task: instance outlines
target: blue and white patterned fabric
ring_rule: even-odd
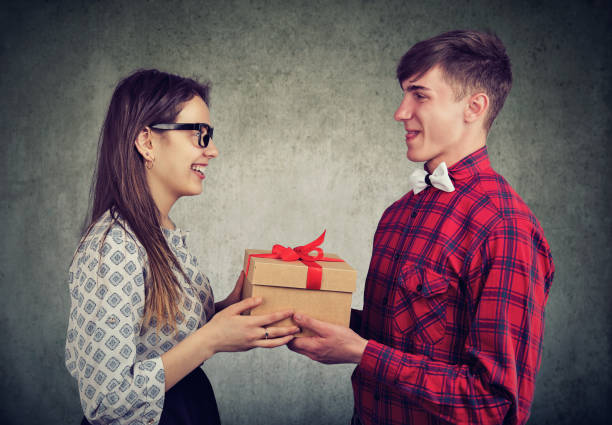
[[[173,231],[162,229],[168,243],[190,280],[186,282],[181,273],[174,270],[183,291],[180,309],[185,316],[177,322],[178,333],[166,325],[157,333],[154,320],[147,326],[143,325],[145,298],[145,283],[148,267],[146,252],[125,221],[120,221],[128,232],[106,212],[97,222],[88,235],[79,245],[69,271],[69,286],[71,297],[71,306],[65,352],[67,368],[78,383],[81,404],[86,417],[92,424],[155,424],[159,422],[164,402],[165,378],[161,355],[206,323],[207,317],[214,315],[214,301],[208,278],[198,270],[196,258],[190,253],[186,245],[186,233],[177,228]],[[110,231],[104,236],[110,225]]]

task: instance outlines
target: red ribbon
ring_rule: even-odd
[[[246,273],[248,273],[250,266],[251,257],[268,258],[279,259],[283,261],[300,261],[308,267],[307,276],[306,289],[318,290],[321,288],[322,274],[322,267],[315,261],[340,262],[344,260],[337,258],[330,258],[324,257],[324,251],[318,246],[324,242],[325,230],[317,239],[303,246],[299,246],[294,248],[287,247],[277,244],[274,245],[271,254],[251,254],[248,259]],[[318,252],[314,257],[309,254],[314,251]]]

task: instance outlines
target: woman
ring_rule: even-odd
[[[240,276],[233,291],[226,299],[215,304],[208,279],[197,269],[197,260],[187,249],[185,232],[176,227],[167,214],[179,197],[201,194],[205,168],[218,153],[212,137],[208,105],[208,87],[193,80],[153,70],[137,71],[119,83],[112,97],[101,135],[90,220],[70,266],[69,280],[72,303],[66,345],[66,366],[77,380],[81,402],[85,415],[82,423],[145,424],[219,424],[219,416],[213,391],[200,365],[217,352],[248,350],[255,347],[276,347],[290,342],[298,327],[265,327],[291,315],[290,311],[260,316],[241,316],[242,312],[261,304],[261,299],[251,298],[238,302],[244,277]]]

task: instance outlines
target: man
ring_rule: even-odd
[[[550,251],[538,221],[508,183],[490,167],[486,146],[486,136],[512,85],[511,68],[503,44],[495,35],[471,31],[451,31],[416,44],[402,58],[396,71],[404,96],[394,118],[404,124],[408,159],[425,163],[425,171],[417,170],[411,177],[412,190],[385,210],[374,236],[373,253],[365,287],[363,313],[353,311],[351,329],[324,323],[297,313],[294,317],[299,326],[315,331],[318,336],[291,341],[290,348],[322,363],[358,363],[352,377],[355,403],[354,424],[426,424],[451,423],[523,424],[527,421],[534,392],[535,378],[540,365],[544,322],[544,310],[554,272]]]

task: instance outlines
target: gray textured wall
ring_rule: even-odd
[[[611,18],[609,2],[498,2],[464,1],[326,2],[154,1],[10,2],[1,6],[0,153],[2,244],[0,266],[1,289],[0,423],[7,424],[76,424],[81,415],[76,386],[62,364],[69,303],[66,275],[86,208],[99,128],[116,81],[138,67],[152,67],[213,81],[212,114],[220,157],[212,162],[202,196],[180,200],[173,210],[173,220],[193,232],[191,243],[219,298],[227,295],[239,271],[244,247],[266,247],[277,241],[297,246],[327,229],[326,250],[339,253],[360,272],[353,305],[360,308],[373,233],[384,207],[407,191],[406,178],[417,165],[406,161],[402,127],[391,118],[402,96],[393,74],[397,60],[415,41],[455,28],[494,29],[505,42],[514,67],[515,85],[488,141],[493,166],[507,178],[541,220],[556,260],[557,272],[548,305],[543,357],[530,424],[602,423],[611,414],[610,323],[611,288],[610,207]],[[204,365],[218,396],[222,418],[226,424],[347,423],[351,413],[350,366],[322,366],[282,349],[218,355]]]

